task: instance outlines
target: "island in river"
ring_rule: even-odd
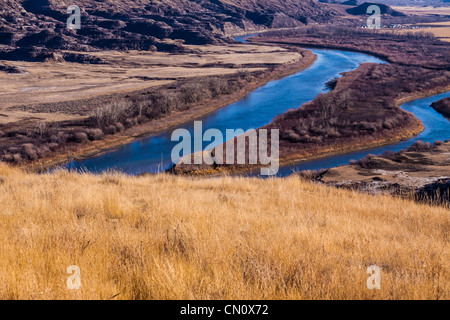
[[[448,118],[450,118],[450,98],[445,98],[433,103],[431,106],[437,111],[443,115]]]

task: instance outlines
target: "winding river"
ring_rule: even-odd
[[[254,91],[241,100],[198,119],[203,121],[203,132],[210,128],[215,128],[224,133],[226,129],[241,129],[245,130],[261,127],[271,122],[274,117],[292,108],[297,108],[306,102],[313,100],[316,95],[322,92],[326,92],[325,83],[341,75],[341,73],[356,69],[360,64],[368,62],[377,63],[385,63],[384,61],[369,55],[355,52],[320,49],[309,49],[318,56],[316,62],[307,69],[282,79],[270,82]],[[145,172],[158,172],[168,169],[172,165],[171,158],[172,149],[178,142],[170,141],[173,128],[156,135],[141,139],[125,145],[115,150],[95,157],[69,163],[65,166],[70,169],[83,170],[98,173],[112,169],[124,172],[128,174],[139,174]],[[359,159],[370,153],[378,154],[388,150],[397,151],[410,145],[417,140],[428,141],[445,140],[450,138],[450,125],[449,121],[430,107],[431,103],[446,97],[450,97],[450,92],[402,104],[402,108],[413,113],[424,123],[426,130],[413,139],[393,145],[302,162],[285,166],[280,168],[278,175],[285,176],[299,170],[328,168],[346,164],[353,159]],[[193,134],[193,120],[180,127],[188,130]],[[249,36],[235,38],[243,43]],[[205,141],[203,148],[210,143]]]

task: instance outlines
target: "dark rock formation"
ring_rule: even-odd
[[[372,5],[376,5],[380,7],[381,14],[384,14],[396,17],[400,16],[404,16],[406,15],[402,13],[394,10],[388,6],[383,4],[377,3],[372,3],[366,2],[356,7],[347,9],[346,12],[352,15],[368,15],[367,10],[368,7]]]
[[[68,5],[55,0],[0,0],[0,59],[9,60],[45,60],[55,50],[91,51],[96,49],[105,50],[154,50],[174,52],[181,52],[186,49],[181,44],[215,44],[233,41],[228,35],[272,28],[280,28],[301,26],[310,22],[325,22],[338,15],[335,11],[312,0],[262,0],[255,2],[246,0],[237,2],[217,0],[174,0],[169,2],[154,0],[155,1],[109,0],[105,1],[83,0],[75,2],[81,9],[81,30],[69,30],[65,25],[70,14],[66,12]]]

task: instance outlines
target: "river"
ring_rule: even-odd
[[[306,102],[313,100],[317,94],[327,91],[325,83],[335,78],[340,77],[342,73],[356,69],[359,65],[366,62],[377,63],[386,63],[370,55],[355,52],[323,49],[309,49],[318,56],[316,62],[307,69],[282,79],[270,82],[254,91],[241,100],[198,119],[203,121],[203,131],[213,127],[224,133],[226,129],[255,129],[270,123],[274,117],[290,109],[297,108]],[[107,153],[86,159],[68,163],[66,167],[71,170],[83,170],[96,173],[112,170],[117,170],[132,175],[148,172],[156,173],[168,169],[172,165],[171,158],[172,148],[179,142],[170,140],[174,128],[156,135],[140,139]],[[378,154],[388,150],[398,151],[410,145],[417,140],[427,141],[444,140],[450,138],[450,128],[449,121],[430,107],[431,103],[446,97],[450,97],[450,92],[402,104],[402,108],[413,113],[424,123],[426,130],[417,137],[394,145],[307,161],[281,167],[278,176],[285,176],[299,170],[328,168],[346,164],[353,159],[359,159],[370,153]],[[178,128],[184,128],[193,133],[193,120]],[[252,35],[236,38],[240,43]],[[203,148],[207,146],[210,142],[205,142]]]

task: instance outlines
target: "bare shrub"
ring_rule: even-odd
[[[18,163],[22,161],[22,159],[21,154],[17,153],[12,155],[13,161],[13,162]]]
[[[48,147],[51,151],[56,151],[59,146],[57,143],[50,143],[49,142]]]
[[[298,175],[302,178],[309,181],[313,181],[318,179],[328,170],[322,169],[320,170],[305,170],[298,172]]]
[[[104,131],[105,131],[106,134],[110,134],[111,135],[116,133],[117,132],[117,128],[113,125],[112,124],[108,126],[107,126]]]
[[[251,77],[251,73],[247,70],[239,70],[237,73],[237,75],[239,79],[247,82],[252,80]]]
[[[81,143],[85,142],[89,140],[88,137],[87,133],[83,132],[77,132],[73,134],[73,138],[75,142],[80,143]]]
[[[291,142],[297,142],[301,140],[301,139],[300,135],[299,135],[292,130],[289,130],[285,133],[284,138],[287,140]]]
[[[368,154],[363,158],[358,161],[358,165],[363,168],[370,168],[370,162],[372,158],[376,157],[376,155],[372,154]]]
[[[39,122],[36,126],[38,135],[41,137],[45,135],[47,133],[48,129],[48,124],[45,122]]]
[[[136,118],[127,118],[124,122],[124,124],[126,128],[130,128],[138,124],[138,122]]]
[[[124,120],[128,116],[131,111],[131,107],[132,105],[130,101],[124,100],[119,100],[102,107],[95,109],[92,116],[95,124],[100,127],[106,127],[117,122]]]
[[[58,144],[63,145],[66,143],[69,137],[68,134],[63,131],[59,131],[57,134],[57,140]]]
[[[117,128],[118,132],[123,132],[125,129],[124,125],[120,122],[116,122],[118,123],[115,123],[115,127]]]
[[[213,97],[216,97],[222,94],[226,94],[229,93],[229,88],[228,83],[225,79],[214,77],[216,78],[211,78],[207,80],[207,85]]]
[[[13,162],[13,156],[10,154],[5,154],[2,156],[2,160],[5,162]]]
[[[397,155],[398,155],[396,152],[392,151],[385,151],[382,155],[383,158],[388,159],[393,161],[397,159]]]
[[[424,142],[419,140],[419,141],[414,142],[408,149],[408,151],[415,152],[424,152],[431,151],[433,147],[430,142]]]
[[[89,139],[92,140],[99,140],[103,138],[104,134],[102,130],[98,128],[94,128],[96,129],[86,129],[86,133],[87,133]]]
[[[22,155],[32,161],[38,159],[38,156],[34,145],[32,144],[23,144],[22,147]]]

